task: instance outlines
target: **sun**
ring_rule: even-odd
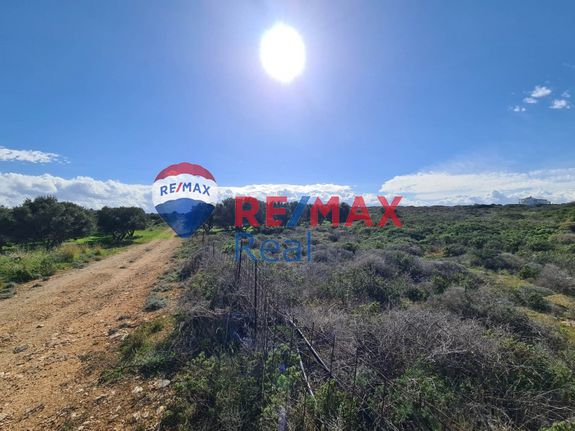
[[[305,67],[306,59],[306,51],[304,42],[297,30],[290,26],[280,22],[275,24],[263,34],[260,43],[260,59],[263,67],[267,74],[274,79],[286,84],[291,82],[302,73]]]

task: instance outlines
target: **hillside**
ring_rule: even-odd
[[[235,231],[221,226],[184,242],[172,257],[173,240],[158,240],[136,246],[81,269],[54,276],[38,289],[26,284],[15,297],[3,301],[0,322],[2,331],[1,388],[6,397],[2,425],[15,429],[107,429],[302,430],[330,429],[468,430],[573,429],[575,403],[575,205],[539,207],[501,206],[398,208],[404,228],[355,226],[334,228],[326,221],[316,227],[246,229],[254,238],[252,255],[261,258],[259,248],[271,239],[285,245],[266,255],[280,258],[278,263],[253,262],[244,251],[240,262],[235,259]],[[310,258],[304,245],[302,262],[284,262],[282,256],[291,240],[306,242],[310,231]]]
[[[573,418],[575,407],[575,205],[541,207],[499,206],[401,208],[398,212],[405,227],[366,228],[359,224],[349,228],[333,228],[326,223],[312,230],[311,263],[254,263],[243,254],[241,264],[234,260],[234,232],[225,230],[187,242],[180,254],[180,285],[183,289],[176,332],[123,356],[116,369],[143,376],[167,378],[175,382],[173,399],[162,420],[161,429],[402,429],[541,429]],[[258,247],[266,240],[305,239],[306,226],[293,229],[263,229],[251,231]],[[128,337],[124,349],[134,345]]]

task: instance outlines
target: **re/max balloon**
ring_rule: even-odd
[[[213,176],[208,170],[199,165],[184,162],[166,167],[158,174],[152,187],[152,195],[153,203],[157,211],[167,224],[181,237],[189,237],[202,225],[211,214],[215,207],[217,199],[217,185]]]

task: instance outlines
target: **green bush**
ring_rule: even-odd
[[[147,299],[144,305],[144,310],[149,312],[150,311],[155,311],[164,308],[166,305],[166,299],[162,298],[155,294],[151,294]]]
[[[546,288],[535,286],[523,286],[514,292],[514,296],[519,303],[532,309],[539,312],[548,312],[551,308],[550,304],[544,298],[554,293],[551,290]]]
[[[47,256],[48,257],[43,258],[40,262],[37,269],[40,276],[45,277],[53,275],[56,271],[56,265],[51,257]]]
[[[162,426],[168,429],[181,430],[196,429],[211,430],[234,429],[248,429],[258,422],[261,407],[260,392],[257,376],[259,358],[240,354],[235,356],[233,361],[226,355],[218,358],[200,353],[197,357],[190,361],[186,367],[182,370],[174,386],[175,392],[174,400],[166,412],[162,421]]]
[[[460,256],[466,253],[466,250],[464,246],[453,244],[447,244],[443,249],[443,256],[447,257],[451,257]]]
[[[522,278],[523,279],[533,279],[537,278],[541,270],[540,266],[537,266],[533,264],[525,264],[520,270],[518,274],[518,276]]]
[[[446,412],[453,408],[457,398],[450,388],[439,376],[430,374],[415,364],[396,380],[390,390],[389,401],[389,413],[394,424],[403,429],[413,429],[444,430],[443,418],[439,412]]]
[[[575,420],[567,420],[569,421],[565,421],[557,422],[548,427],[544,427],[539,430],[542,431],[575,431]]]
[[[0,279],[0,300],[5,299],[7,299],[15,295],[16,286],[14,282],[7,283],[3,283]]]

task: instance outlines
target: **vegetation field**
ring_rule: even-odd
[[[39,197],[33,200],[27,200],[20,206],[13,208],[0,207],[0,300],[12,296],[15,290],[15,284],[51,276],[58,270],[74,267],[80,267],[93,260],[97,260],[123,249],[128,245],[144,243],[157,238],[170,238],[173,234],[157,217],[145,214],[142,209],[133,207],[113,208],[105,207],[97,212],[68,202],[58,202],[54,197]]]
[[[40,247],[36,247],[28,249],[24,247],[12,247],[6,250],[4,254],[0,254],[0,279],[4,284],[25,282],[51,276],[58,270],[81,267],[93,260],[99,260],[109,255],[120,251],[132,244],[142,244],[158,238],[169,238],[173,236],[170,230],[163,226],[136,231],[131,239],[120,242],[114,242],[104,235],[94,235],[67,242],[53,248],[47,249]]]
[[[200,237],[186,243],[169,278],[183,289],[174,332],[155,331],[153,325],[126,339],[117,368],[146,376],[164,376],[175,381],[173,402],[164,415],[161,429],[284,429],[303,430],[326,429],[472,430],[574,429],[575,408],[575,205],[537,207],[497,206],[401,208],[397,211],[405,227],[368,228],[359,223],[350,228],[332,228],[327,222],[312,230],[312,261],[256,265],[244,256],[241,266],[234,258],[234,231],[221,225],[202,242]],[[293,229],[253,229],[257,247],[265,240],[303,239],[308,228],[305,224]]]

